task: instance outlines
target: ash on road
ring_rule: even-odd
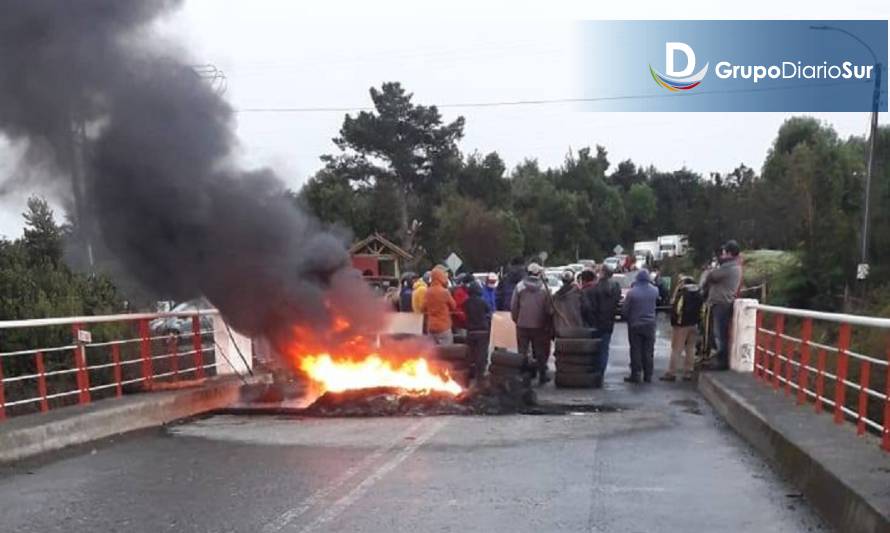
[[[218,416],[128,437],[41,463],[7,468],[0,473],[0,530],[20,532],[83,531],[271,532],[346,531],[354,532],[431,531],[527,532],[580,531],[613,532],[798,532],[828,530],[809,506],[720,421],[689,384],[630,386],[621,381],[627,366],[626,332],[621,324],[613,338],[613,355],[604,391],[565,391],[546,388],[539,393],[542,400],[570,404],[599,403],[622,407],[616,412],[589,413],[581,409],[564,415],[355,419],[300,419],[277,417]],[[655,364],[663,369],[667,359],[666,327],[661,328]]]

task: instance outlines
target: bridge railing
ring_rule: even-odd
[[[853,423],[859,436],[869,433],[879,436],[883,450],[890,452],[890,319],[820,312],[756,304],[756,312],[753,375],[760,381],[776,390],[781,390],[800,405],[810,405],[816,413],[829,412],[837,424]]]
[[[200,379],[217,374],[218,364],[216,358],[218,311],[210,309],[187,312],[70,317],[28,320],[0,321],[0,422],[8,417],[50,410],[74,404],[87,404],[98,399],[122,396],[127,393],[169,388],[174,381]]]

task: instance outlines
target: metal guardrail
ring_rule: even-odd
[[[220,314],[215,309],[178,313],[150,313],[0,321],[0,422],[8,417],[75,404],[88,404],[98,398],[123,396],[126,388],[135,386],[143,390],[153,390],[161,380],[178,381],[184,378],[202,379],[215,373],[216,363],[212,328],[203,327],[201,318]],[[3,351],[4,340],[16,331],[63,327],[70,327],[71,339],[56,346]],[[188,330],[174,333],[152,332],[150,321],[173,317],[191,319]],[[122,338],[110,338],[94,342],[90,335],[84,335],[87,325],[114,324]],[[65,337],[56,329],[55,337]]]
[[[883,450],[890,452],[890,319],[804,310],[757,304],[754,377],[776,389],[783,389],[788,397],[795,395],[799,406],[811,402],[817,414],[830,409],[837,425],[849,421],[855,424],[858,436],[870,432],[879,436]],[[851,349],[854,327],[879,329],[885,332],[885,356],[881,357],[859,353]],[[813,341],[814,325],[822,329],[823,333],[836,338],[836,346]],[[796,336],[791,334],[788,318],[800,318]],[[766,327],[768,314],[772,323],[771,328]]]

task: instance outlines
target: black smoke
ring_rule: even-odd
[[[235,146],[232,108],[189,65],[193,63],[180,50],[158,43],[151,30],[153,23],[180,3],[172,0],[6,0],[0,15],[0,134],[40,149],[28,150],[54,169],[58,180],[69,180],[79,153],[83,153],[83,218],[95,226],[103,244],[137,280],[152,290],[184,300],[204,294],[238,330],[252,334],[265,334],[278,341],[287,340],[295,324],[307,325],[320,332],[331,331],[332,313],[343,315],[352,325],[371,330],[379,325],[380,309],[350,265],[343,238],[325,230],[315,219],[296,209],[284,195],[283,185],[270,170],[247,171],[234,167],[231,155]],[[85,124],[89,142],[82,152],[72,142],[72,124]]]

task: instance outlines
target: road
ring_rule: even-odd
[[[440,417],[384,419],[297,419],[281,417],[215,416],[78,449],[42,462],[8,467],[0,472],[0,530],[20,533],[61,531],[292,532],[327,531],[374,532],[525,532],[584,531],[607,532],[796,532],[829,530],[809,506],[720,421],[689,384],[626,385],[622,380],[628,360],[625,328],[620,324],[613,339],[613,354],[605,389],[598,391],[561,391],[546,387],[540,395],[552,402],[605,404],[621,408],[617,412],[489,417]],[[661,324],[657,349],[657,369],[666,366],[668,326]]]

